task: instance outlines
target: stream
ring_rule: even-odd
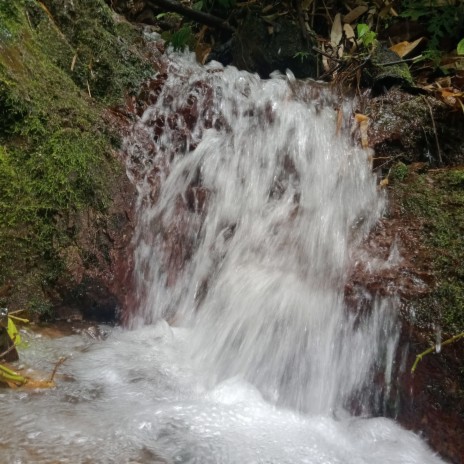
[[[165,59],[166,73],[157,75],[147,87],[144,107],[140,106],[131,133],[124,141],[127,173],[138,189],[137,226],[134,237],[135,303],[126,316],[126,328],[99,327],[104,336],[93,338],[85,331],[64,337],[50,337],[29,332],[23,335],[30,345],[20,350],[21,364],[50,371],[59,356],[68,356],[57,377],[57,388],[45,391],[1,390],[1,462],[12,463],[355,464],[433,464],[442,462],[419,437],[382,416],[392,403],[391,386],[399,369],[395,362],[399,335],[398,302],[394,297],[379,299],[366,293],[362,309],[345,304],[344,291],[350,269],[358,260],[369,260],[361,244],[384,212],[386,199],[370,166],[371,153],[353,143],[355,101],[338,99],[319,83],[299,82],[289,73],[266,80],[214,62],[201,67],[190,54],[169,54]],[[370,267],[391,265],[377,260]]]

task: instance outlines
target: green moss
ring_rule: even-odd
[[[462,262],[464,255],[464,170],[460,169],[430,172],[419,175],[415,174],[409,177],[407,183],[395,187],[400,194],[405,213],[419,219],[422,224],[422,239],[429,252],[433,270],[436,276],[437,284],[435,289],[430,296],[420,301],[418,305],[419,315],[423,322],[440,325],[445,333],[453,334],[464,330],[464,267]]]
[[[390,174],[390,178],[391,176],[392,180],[401,182],[407,177],[408,173],[408,169],[407,165],[401,162],[397,162],[392,168]]]
[[[103,0],[94,0],[90,1],[80,0],[68,1],[65,8],[57,2],[49,0],[44,2],[48,9],[55,25],[65,37],[73,52],[66,58],[61,60],[61,68],[67,72],[78,86],[88,92],[95,98],[107,104],[114,104],[119,102],[126,91],[130,92],[138,88],[139,83],[153,72],[153,68],[140,54],[138,46],[140,42],[140,34],[128,23],[113,17],[113,13]],[[39,30],[40,33],[46,35],[46,31]]]
[[[25,0],[0,1],[0,215],[0,285],[9,280],[21,282],[21,290],[27,302],[35,301],[38,308],[49,308],[48,290],[63,269],[59,251],[75,239],[72,218],[82,211],[104,211],[108,202],[109,185],[117,169],[109,154],[116,135],[108,133],[100,116],[104,103],[121,101],[127,89],[137,85],[153,69],[131,48],[138,35],[128,24],[118,25],[103,0],[65,0],[61,2]],[[124,37],[117,36],[117,31],[124,31]]]

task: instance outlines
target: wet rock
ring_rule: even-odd
[[[446,164],[458,164],[464,162],[464,142],[462,136],[464,125],[462,115],[452,111],[442,102],[430,96],[408,94],[394,87],[383,95],[364,100],[361,111],[368,116],[370,121],[368,132],[369,144],[375,151],[375,165],[388,168],[398,161],[402,161],[406,163],[423,162],[433,165]]]
[[[240,26],[233,39],[232,46],[232,63],[240,69],[258,73],[261,77],[268,78],[269,74],[276,70],[283,72],[289,69],[299,78],[316,76],[316,67],[317,59],[310,47],[302,35],[298,25],[287,19],[277,19],[272,25],[264,21],[261,17],[249,15]]]
[[[452,262],[447,272],[442,266],[442,261],[459,254],[459,231],[452,231],[458,221],[450,220],[446,209],[453,205],[458,208],[460,170],[438,170],[427,172],[427,165],[423,163],[404,164],[398,163],[392,171],[396,173],[389,189],[389,203],[387,214],[367,238],[358,256],[354,256],[351,276],[345,290],[348,307],[360,311],[370,311],[377,295],[399,298],[401,331],[393,375],[392,390],[386,402],[386,410],[379,410],[378,414],[385,414],[398,420],[403,426],[420,434],[426,439],[432,448],[448,461],[456,464],[464,462],[464,445],[460,437],[464,428],[464,377],[462,373],[462,360],[464,356],[464,345],[461,341],[442,347],[440,353],[432,353],[424,357],[413,375],[411,370],[417,355],[436,343],[439,338],[443,341],[457,331],[462,323],[459,313],[459,294],[448,295],[452,302],[455,297],[458,308],[447,308],[450,304],[440,296],[445,285],[452,285],[454,279],[459,281],[459,270],[453,271]],[[442,230],[449,228],[449,241],[444,235]],[[432,230],[440,237],[439,241],[433,240]],[[443,229],[434,230],[438,222]],[[446,180],[449,184],[447,191],[444,187]],[[442,216],[436,212],[443,209]]]
[[[362,70],[362,79],[365,86],[372,88],[374,94],[382,94],[393,86],[397,87],[410,88],[413,83],[412,76],[406,63],[397,62],[402,60],[396,53],[379,44],[374,50],[366,65]]]

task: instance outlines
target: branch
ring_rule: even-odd
[[[208,26],[225,30],[235,33],[235,29],[229,25],[227,21],[222,18],[206,13],[188,8],[184,6],[175,0],[148,0],[144,3],[148,5],[160,8],[166,11],[174,12],[199,23],[204,24]]]
[[[421,353],[417,355],[414,363],[411,369],[411,373],[414,373],[416,369],[418,364],[422,359],[424,356],[433,352],[436,351],[437,347],[438,346],[434,345]],[[464,337],[464,332],[461,333],[456,335],[452,337],[441,343],[441,346],[447,345],[452,343]]]

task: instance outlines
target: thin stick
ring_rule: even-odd
[[[11,315],[11,312],[8,317],[10,317],[10,318],[18,321],[20,322],[27,323],[31,322],[28,319],[22,318],[15,316]]]
[[[438,155],[440,164],[442,165],[443,164],[441,148],[440,147],[435,121],[433,116],[433,112],[430,104],[426,98],[422,95],[422,97],[429,109],[431,119],[434,132],[435,140],[436,142]]]
[[[385,63],[383,63],[380,65],[384,67],[388,66],[405,63],[410,62],[417,60],[417,57],[413,57],[415,58],[403,59],[399,60]]]
[[[9,353],[15,349],[16,347],[17,346],[13,343],[7,350],[2,353],[0,353],[0,359],[4,357]]]
[[[312,49],[317,52],[325,56],[331,60],[335,61],[338,63],[344,63],[344,61],[338,58],[332,56],[326,52],[314,46],[313,45]]]
[[[411,369],[411,373],[414,373],[416,369],[418,364],[422,359],[426,355],[436,351],[437,345],[433,345],[432,347],[417,355],[414,363]],[[462,332],[441,343],[441,346],[447,345],[452,343],[464,337],[464,332]]]
[[[60,366],[66,361],[67,357],[61,357],[56,363],[49,379],[49,382],[53,382],[53,380],[57,371],[59,367]]]

